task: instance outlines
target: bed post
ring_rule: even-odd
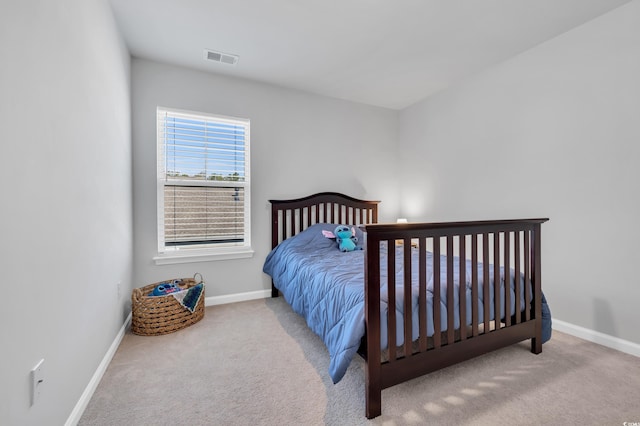
[[[382,388],[381,379],[380,304],[380,242],[378,236],[367,233],[364,257],[365,257],[365,281],[364,285],[365,299],[365,321],[367,353],[365,365],[366,409],[366,417],[370,419],[381,415],[381,392]]]
[[[272,249],[278,245],[279,241],[279,231],[278,227],[279,223],[279,214],[275,204],[271,199],[271,222],[272,228],[271,232],[272,238]],[[271,282],[271,297],[274,298],[279,296],[279,291],[275,286],[272,279]]]
[[[535,337],[531,339],[531,352],[535,354],[540,354],[542,351],[542,312],[541,279],[541,223],[533,224],[533,247],[532,251],[533,263],[533,277],[534,297],[533,301],[534,305],[535,325]]]

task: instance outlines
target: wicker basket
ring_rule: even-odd
[[[166,281],[156,283],[134,289],[132,293],[132,318],[131,331],[135,334],[149,336],[166,334],[174,332],[189,326],[201,320],[204,315],[204,288],[193,313],[182,305],[170,294],[162,296],[149,296],[155,287]],[[202,282],[201,274],[195,274],[200,276],[199,282],[194,278],[185,278],[179,279],[179,287],[186,289],[193,287]]]

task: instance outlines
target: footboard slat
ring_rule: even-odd
[[[511,244],[510,246],[511,232],[505,232],[504,241],[504,260],[503,264],[505,269],[504,277],[505,295],[505,303],[504,301],[505,310],[504,314],[505,326],[511,326],[511,301],[510,282],[511,282],[509,266],[511,265],[510,260],[510,256]],[[516,275],[514,283],[516,287],[518,286],[517,277]]]
[[[447,279],[446,283],[447,293],[447,344],[453,344],[455,335],[454,312],[455,311],[454,304],[454,257],[453,236],[448,235],[446,239],[447,251]]]
[[[514,313],[515,323],[518,324],[522,321],[522,316],[520,313],[520,301],[522,296],[520,279],[521,263],[522,260],[520,254],[520,232],[518,231],[514,233],[514,241],[515,273],[516,280],[515,293],[515,302],[516,309]]]
[[[420,248],[419,255],[419,337],[419,344],[420,352],[425,352],[427,349],[427,276],[427,262],[426,249],[423,250],[426,244],[426,238],[419,238],[418,247]]]
[[[411,256],[411,240],[405,238],[403,242],[404,264],[404,325],[404,351],[405,357],[412,357],[412,315],[408,314],[412,312],[412,279]]]
[[[501,287],[502,285],[500,277],[500,233],[497,232],[493,234],[493,260],[494,268],[493,275],[494,281],[493,285],[494,295],[494,329],[500,329],[501,307]]]
[[[466,256],[466,235],[461,235],[459,243],[459,256],[460,260],[459,265],[459,278],[460,282],[459,289],[459,306],[463,308],[459,309],[460,331],[460,339],[464,341],[467,337],[467,330],[464,326],[467,322],[466,313],[466,309],[463,309],[467,306],[466,297]]]
[[[472,337],[478,336],[479,332],[479,303],[478,280],[478,234],[472,234],[472,258],[471,262],[472,284],[472,293],[471,291],[472,299],[471,301],[472,305]]]
[[[397,359],[396,350],[396,343],[397,339],[396,332],[396,309],[395,274],[396,276],[395,267],[396,263],[395,258],[395,250],[387,250],[387,266],[388,270],[387,279],[388,307],[388,337],[389,347],[388,354],[389,362],[393,362]],[[390,245],[392,242],[388,242]]]
[[[483,299],[485,303],[483,303],[483,318],[484,326],[483,333],[487,333],[490,329],[490,304],[485,301],[490,300],[489,277],[489,233],[482,233],[483,263]]]
[[[433,343],[435,349],[440,348],[441,344],[441,294],[441,282],[440,259],[440,237],[435,237],[433,243],[434,243],[433,256],[433,279],[434,283],[433,288],[433,316],[434,328]]]
[[[531,293],[526,289],[529,289],[531,285],[531,266],[530,257],[531,253],[530,240],[530,236],[529,232],[525,232],[524,237],[524,245],[525,257],[525,271],[524,275],[525,279],[525,321],[529,321],[531,318]]]

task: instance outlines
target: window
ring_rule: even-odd
[[[208,114],[157,108],[158,178],[158,256],[155,263],[170,263],[195,260],[199,257],[204,260],[219,256],[226,258],[250,256],[250,185],[249,162],[250,129],[249,120],[210,115]]]

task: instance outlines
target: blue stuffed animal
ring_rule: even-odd
[[[352,229],[347,226],[341,225],[336,228],[334,232],[340,251],[344,252],[353,251],[361,248],[357,247],[357,238],[354,234]]]
[[[178,285],[182,282],[179,280],[173,280],[173,282],[163,282],[156,286],[148,296],[162,296],[183,290]]]

